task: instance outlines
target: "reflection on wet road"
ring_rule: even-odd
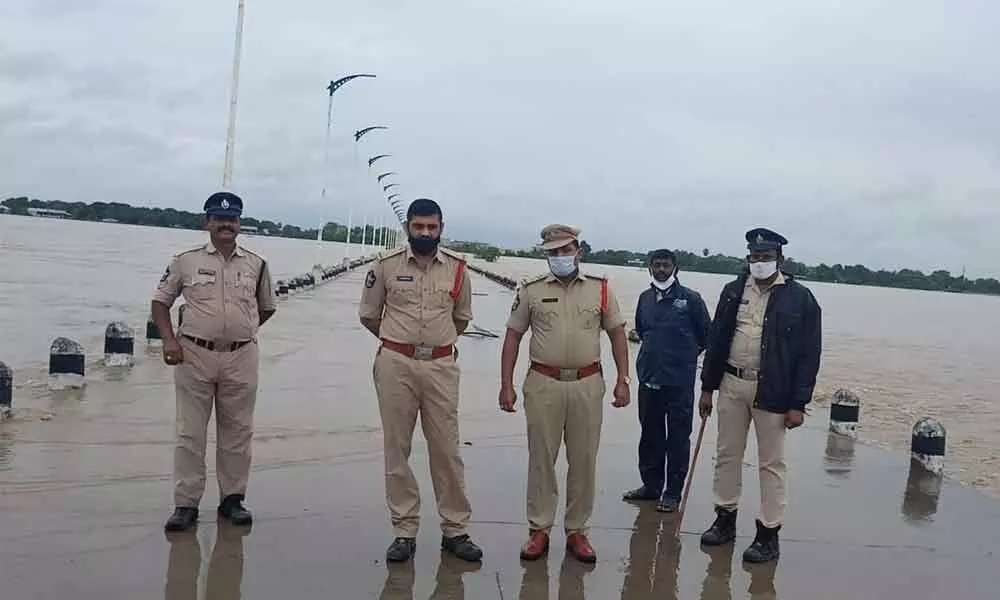
[[[216,536],[207,565],[204,580],[205,589],[204,598],[211,600],[241,600],[241,590],[244,571],[244,539],[250,532],[250,528],[239,528],[220,523],[216,531]],[[197,531],[167,535],[170,546],[164,600],[198,600],[202,566],[202,546]]]

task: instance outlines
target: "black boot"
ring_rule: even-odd
[[[197,507],[177,507],[165,523],[164,529],[168,532],[181,532],[193,527],[197,524],[199,511]]]
[[[416,544],[415,538],[396,537],[387,550],[386,555],[387,562],[398,563],[407,561],[414,555]]]
[[[451,537],[442,537],[441,545],[442,549],[467,562],[476,562],[481,560],[483,555],[482,551],[470,538],[467,534]]]
[[[631,502],[646,501],[655,501],[659,499],[660,495],[660,490],[644,485],[637,488],[624,492],[622,496],[623,501]]]
[[[709,529],[704,532],[701,537],[701,543],[707,546],[717,546],[731,542],[735,539],[737,512],[736,510],[728,510],[721,507],[716,507],[717,516],[714,522]]]
[[[763,525],[760,520],[756,520],[757,533],[753,543],[743,552],[743,560],[750,563],[763,563],[773,561],[778,559],[780,555],[778,533],[781,527],[780,525],[772,528],[768,528]]]
[[[240,526],[244,526],[251,525],[253,520],[251,512],[243,505],[244,495],[240,494],[231,494],[223,499],[218,508],[218,512],[219,516],[230,521],[233,525]]]

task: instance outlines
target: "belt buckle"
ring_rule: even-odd
[[[759,376],[759,369],[747,368],[741,368],[741,377],[745,380],[752,381],[756,381]]]
[[[560,381],[574,381],[578,379],[578,369],[559,369],[559,377],[558,377]]]
[[[423,344],[419,344],[414,346],[414,351],[413,358],[417,360],[431,360],[434,348],[435,347]]]

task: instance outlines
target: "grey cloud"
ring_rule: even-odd
[[[569,0],[328,3],[317,0],[248,1],[234,183],[253,214],[301,224],[386,210],[380,190],[366,178],[365,157],[387,152],[405,198],[433,196],[445,205],[448,234],[520,246],[531,245],[545,221],[573,221],[597,247],[642,248],[662,245],[740,253],[745,229],[770,224],[791,239],[790,253],[803,261],[954,269],[993,274],[1000,241],[993,233],[1000,197],[1000,121],[992,117],[1000,97],[995,31],[1000,6],[979,2],[944,3],[933,0],[872,0],[735,4],[718,0],[690,3],[640,0],[588,4]],[[225,140],[235,2],[124,0],[78,3],[5,0],[0,7],[0,133],[0,179],[11,194],[196,207],[219,183]],[[327,80],[358,70],[378,73],[378,80],[352,82],[335,96],[329,206],[320,208]],[[352,132],[371,123],[391,126],[354,145]]]

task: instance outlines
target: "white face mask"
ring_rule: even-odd
[[[653,286],[662,291],[667,291],[675,282],[675,278],[673,274],[665,280],[666,281],[661,282],[651,277],[651,282]]]
[[[774,275],[777,271],[777,261],[772,261],[768,262],[757,262],[749,264],[750,272],[753,278],[759,280],[765,280]]]
[[[576,270],[575,257],[571,255],[569,256],[547,256],[550,269],[556,277],[566,277],[572,274]]]

